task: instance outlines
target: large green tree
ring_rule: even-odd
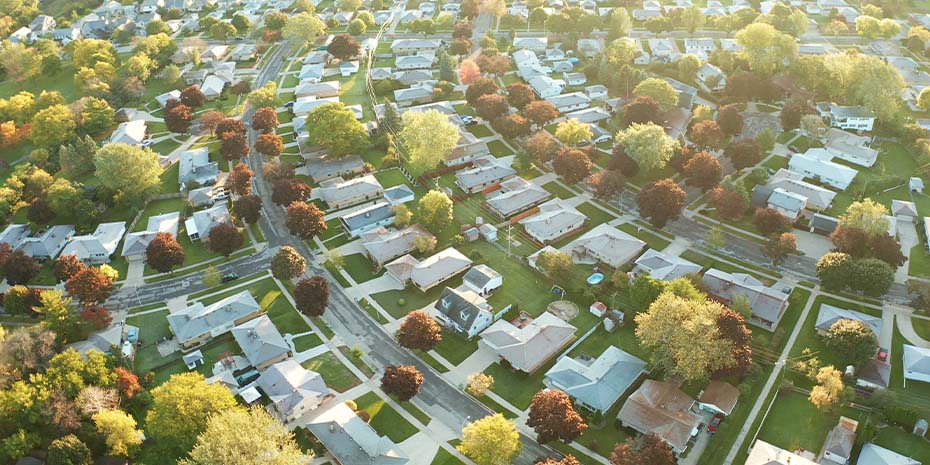
[[[847,364],[857,366],[874,356],[879,347],[876,335],[871,328],[862,321],[847,319],[842,319],[835,322],[824,337],[824,341],[835,353],[840,355]]]
[[[317,17],[310,13],[302,12],[289,18],[283,28],[282,34],[285,39],[300,45],[306,44],[320,36],[326,31],[326,25]]]
[[[623,146],[627,155],[634,159],[641,169],[647,171],[662,169],[680,147],[679,143],[667,135],[663,127],[650,122],[644,124],[634,123],[627,128],[617,133],[616,138],[619,144]]]
[[[148,148],[141,148],[122,143],[106,144],[97,151],[94,161],[97,177],[101,186],[109,190],[114,196],[116,202],[122,204],[140,204],[156,193],[160,187],[162,169],[159,163],[157,154]]]
[[[453,150],[457,145],[461,136],[457,127],[449,121],[446,115],[435,110],[430,110],[423,112],[416,112],[410,111],[403,113],[402,118],[403,128],[398,136],[409,158],[411,171],[416,175],[422,174],[439,166]]]
[[[421,198],[418,205],[419,221],[430,230],[437,234],[453,221],[453,202],[446,194],[438,190],[431,190]]]
[[[519,436],[515,424],[498,413],[478,419],[466,425],[462,432],[462,443],[456,448],[462,453],[470,458],[478,465],[508,465],[519,454],[521,447]]]
[[[336,102],[322,105],[314,109],[307,118],[307,125],[310,141],[325,148],[331,156],[338,157],[360,152],[366,145],[368,138],[367,132],[359,121],[355,117],[353,111],[347,108],[341,103]]]
[[[210,418],[205,430],[199,437],[188,458],[178,461],[179,465],[290,465],[308,462],[312,457],[303,454],[297,444],[291,431],[268,413],[265,409],[259,406],[246,410],[236,408],[222,412]]]
[[[785,60],[791,61],[797,56],[798,48],[794,38],[787,34],[780,32],[771,25],[763,23],[752,23],[736,33],[736,41],[742,47],[739,53],[748,63],[751,70],[766,75],[770,75],[784,66]]]

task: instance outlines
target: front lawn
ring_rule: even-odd
[[[134,362],[134,366],[137,372],[143,373],[152,370],[167,361],[159,354],[156,345],[158,341],[171,335],[167,319],[169,312],[165,310],[141,315],[130,315],[126,320],[126,324],[140,328],[138,338],[141,342],[141,347],[137,347]]]
[[[557,182],[553,181],[546,184],[542,186],[545,190],[557,197],[561,199],[567,199],[575,197],[577,194],[570,191]]]
[[[307,334],[293,339],[293,341],[296,352],[303,352],[316,347],[322,344],[321,338],[316,334]]]
[[[616,227],[625,232],[646,242],[650,248],[660,251],[667,247],[672,242],[660,236],[649,231],[645,228],[632,223],[624,223]]]
[[[358,253],[356,254],[352,254],[344,257],[345,263],[344,268],[356,283],[362,283],[378,277],[381,273],[375,273],[373,270],[371,260],[363,254]]]
[[[880,429],[876,437],[872,442],[878,445],[906,456],[925,464],[930,463],[930,441],[916,436],[899,428],[889,426]]]
[[[928,253],[927,246],[923,244],[918,244],[911,249],[908,261],[908,273],[912,276],[917,276],[930,277],[930,253]]]
[[[457,365],[461,363],[478,349],[478,345],[477,338],[470,340],[457,333],[444,329],[442,335],[442,341],[436,346],[434,350],[445,359],[453,365]]]
[[[485,125],[473,125],[471,126],[467,126],[467,131],[469,132],[478,138],[482,138],[492,136],[493,132]]]
[[[333,353],[325,353],[306,361],[301,364],[305,369],[319,373],[323,378],[329,388],[338,392],[344,392],[361,383],[360,381]]]
[[[503,141],[499,140],[494,140],[488,143],[489,150],[494,157],[499,158],[509,156],[514,154],[514,151],[507,146]]]
[[[544,388],[543,381],[545,373],[555,364],[555,358],[538,368],[531,375],[510,368],[506,368],[499,362],[488,367],[483,373],[494,377],[494,383],[492,391],[519,409],[525,410],[529,407],[533,397],[538,391]]]
[[[171,198],[173,199],[152,200],[145,208],[142,212],[140,218],[132,232],[140,232],[146,230],[148,221],[150,217],[173,212],[183,213],[186,207],[186,201],[182,198]]]
[[[830,430],[835,426],[840,415],[856,420],[863,420],[868,414],[845,406],[833,409],[833,411],[822,411],[816,408],[808,399],[806,395],[791,391],[780,391],[759,432],[758,438],[771,444],[790,451],[803,449],[814,452],[820,451]]]
[[[354,400],[357,406],[359,411],[365,411],[370,417],[369,425],[380,434],[387,436],[396,443],[402,442],[417,433],[418,429],[403,417],[374,392],[370,392]]]
[[[575,208],[589,218],[587,222],[589,229],[617,218],[616,216],[603,210],[597,206],[589,202],[584,202]]]

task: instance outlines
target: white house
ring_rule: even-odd
[[[433,65],[433,57],[424,55],[409,55],[396,58],[395,68],[399,70],[430,69]]]
[[[513,49],[524,49],[536,52],[543,52],[547,49],[548,43],[548,37],[516,37],[513,41]]]
[[[842,129],[862,131],[872,131],[874,123],[876,118],[874,113],[864,107],[858,106],[840,106],[829,103],[818,103],[816,106],[822,116],[829,119],[831,125]]]
[[[494,317],[493,310],[484,297],[470,289],[455,289],[446,287],[433,307],[433,316],[447,328],[470,339],[475,337],[491,325]]]
[[[92,234],[72,237],[62,251],[62,255],[73,255],[85,263],[92,264],[109,263],[111,255],[115,252],[119,243],[122,239],[126,229],[125,222],[100,223]]]
[[[647,243],[605,223],[599,225],[572,242],[568,245],[573,263],[591,264],[604,263],[615,268],[619,268],[640,254]]]
[[[922,348],[906,344],[903,347],[903,361],[905,385],[908,380],[930,383],[930,349]]]
[[[519,223],[523,225],[528,235],[540,242],[548,242],[567,235],[581,228],[587,217],[563,200],[555,198],[540,205],[538,213],[520,220]]]
[[[120,123],[109,139],[109,143],[121,143],[138,146],[144,141],[147,127],[145,120],[135,120],[132,121]]]
[[[549,97],[545,99],[554,106],[561,113],[565,113],[586,108],[591,105],[591,100],[588,96],[581,92],[573,92],[566,94]]]
[[[726,74],[719,68],[709,63],[704,63],[699,69],[697,73],[697,79],[699,83],[712,92],[722,91],[726,86]]]
[[[463,285],[472,290],[480,295],[485,296],[489,295],[503,284],[503,276],[492,268],[484,264],[479,264],[472,267],[463,277]]]
[[[841,190],[845,190],[851,183],[858,173],[857,170],[830,161],[833,157],[825,149],[819,148],[813,148],[802,154],[794,154],[789,161],[789,169],[802,175]]]

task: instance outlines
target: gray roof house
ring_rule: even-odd
[[[231,223],[231,216],[225,204],[220,204],[210,208],[196,212],[190,217],[185,220],[185,229],[191,241],[201,240],[209,238],[209,233],[214,227],[224,223]]]
[[[712,380],[704,390],[699,395],[698,404],[702,409],[716,413],[720,413],[727,416],[731,414],[737,403],[740,395],[740,390],[727,382],[716,380]]]
[[[286,424],[317,408],[324,399],[331,394],[320,374],[303,368],[299,363],[292,359],[288,359],[269,366],[259,377],[257,381],[258,386],[271,401]]]
[[[645,370],[647,363],[614,346],[609,346],[595,359],[585,356],[573,358],[564,355],[546,374],[544,382],[547,387],[564,391],[574,399],[577,404],[596,412],[607,412],[617,401],[637,380]]]
[[[792,221],[797,219],[807,204],[807,198],[802,195],[787,191],[779,187],[775,187],[772,191],[767,200],[768,207],[773,209]]]
[[[469,339],[473,338],[490,326],[494,318],[493,309],[482,296],[471,290],[460,290],[446,287],[434,305],[435,316],[446,328],[463,335]]]
[[[132,121],[120,123],[111,135],[109,139],[109,143],[123,143],[136,146],[141,144],[145,138],[146,132],[146,122],[143,120],[136,120]]]
[[[319,415],[308,423],[307,427],[324,446],[340,465],[404,465],[409,461],[409,457],[390,439],[386,436],[380,436],[375,430],[344,403],[340,402]]]
[[[180,154],[179,165],[179,182],[183,189],[187,189],[187,185],[193,182],[201,186],[211,184],[215,182],[219,172],[219,168],[217,162],[210,162],[209,150],[205,147],[195,149],[185,151]]]
[[[381,201],[340,217],[340,221],[350,237],[357,237],[366,232],[392,224],[395,216],[393,207],[387,202]]]
[[[74,234],[75,230],[73,226],[69,225],[54,225],[40,233],[23,239],[17,249],[22,251],[31,257],[38,260],[47,260],[55,258]]]
[[[393,276],[402,284],[411,283],[418,287],[421,291],[425,291],[464,271],[471,266],[472,261],[453,247],[449,247],[421,261],[408,254],[401,257],[385,265],[388,273]]]
[[[483,296],[487,296],[503,284],[503,275],[485,264],[479,264],[472,267],[463,277],[463,286]]]
[[[528,322],[522,319],[515,320],[516,324],[502,319],[497,321],[481,334],[481,343],[495,352],[503,359],[508,361],[514,369],[528,373],[533,372],[558,353],[575,339],[574,334],[577,328],[548,311]]]
[[[921,465],[921,462],[885,448],[874,444],[870,442],[863,445],[856,465]]]
[[[744,295],[749,299],[752,310],[752,315],[748,322],[773,332],[788,306],[788,295],[764,285],[761,281],[750,275],[742,273],[729,273],[713,268],[705,272],[703,279],[709,294],[726,304],[730,304],[737,295]]]
[[[209,340],[216,336],[228,332],[238,325],[259,315],[261,308],[252,295],[246,290],[208,305],[198,302],[180,311],[167,315],[169,327],[182,348],[191,348]]]
[[[25,224],[9,224],[0,234],[0,243],[7,243],[12,249],[16,249],[20,245],[22,241],[30,235],[31,231],[30,227]]]
[[[111,255],[115,252],[119,243],[122,239],[126,229],[125,222],[100,223],[92,234],[72,237],[62,251],[62,255],[73,255],[85,263],[95,264],[108,263]]]
[[[823,453],[823,462],[845,464],[849,463],[852,453],[856,437],[856,430],[858,426],[858,422],[845,417],[841,416],[837,424],[828,434],[825,441]]]
[[[400,230],[381,228],[361,234],[362,244],[376,269],[379,269],[386,263],[396,258],[411,252],[416,249],[415,240],[418,236],[435,237],[419,225],[412,225]]]
[[[769,178],[767,187],[773,188],[779,188],[785,191],[800,195],[807,199],[806,208],[817,210],[825,210],[829,208],[837,193],[821,187],[804,181],[804,175],[782,168]]]
[[[653,249],[649,249],[638,258],[637,257],[632,273],[636,275],[647,273],[652,277],[656,279],[671,281],[688,275],[698,273],[702,270],[701,266],[680,257],[667,254]]]
[[[849,320],[860,321],[870,328],[877,338],[881,334],[883,323],[882,317],[876,317],[857,311],[840,308],[827,304],[821,304],[815,325],[816,331],[820,334],[826,334],[834,324],[840,320]]]
[[[635,237],[605,223],[597,226],[569,244],[572,260],[576,263],[588,264],[593,263],[604,263],[615,268],[619,268],[640,254],[646,243]]]
[[[703,421],[702,417],[692,410],[696,401],[670,383],[647,380],[625,401],[617,416],[624,427],[629,427],[643,434],[654,433],[669,445],[676,454],[680,454],[687,449],[690,438],[698,433],[698,427]]]
[[[295,89],[295,98],[299,98],[309,96],[313,96],[320,98],[338,97],[340,90],[340,81],[326,81],[324,82],[303,82]]]
[[[145,231],[130,233],[125,236],[121,255],[127,257],[144,256],[147,246],[156,235],[160,232],[167,232],[176,238],[178,231],[180,220],[180,212],[171,212],[153,216],[148,219],[147,226]]]
[[[525,226],[527,234],[537,241],[545,243],[567,235],[579,229],[584,223],[587,217],[562,199],[555,198],[540,205],[538,213],[520,220],[519,223]]]
[[[906,344],[903,347],[903,358],[905,387],[907,380],[912,380],[930,383],[930,349],[918,347]]]
[[[321,183],[318,192],[322,200],[332,209],[342,209],[360,203],[381,197],[384,190],[380,183],[373,174],[366,175],[346,180],[339,177],[327,180]]]
[[[261,371],[278,362],[288,358],[291,354],[291,350],[287,342],[278,330],[270,318],[265,314],[241,324],[232,329],[233,336],[246,358],[252,366]]]
[[[461,170],[455,173],[456,183],[463,191],[470,193],[474,193],[482,191],[512,177],[516,176],[516,171],[509,164],[494,157],[489,156],[474,160],[471,168]]]
[[[486,203],[488,207],[494,212],[504,218],[508,218],[519,213],[527,210],[549,199],[551,195],[548,191],[520,177],[514,177],[500,183],[500,189],[488,195]]]

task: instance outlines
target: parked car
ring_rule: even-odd
[[[469,115],[461,115],[460,118],[462,122],[466,125],[472,125],[477,123],[476,119],[473,117]]]
[[[286,102],[284,105],[285,108],[291,108],[294,106],[295,102],[293,101],[288,101],[290,102]]]
[[[239,275],[235,273],[228,273],[222,276],[222,282],[225,283],[232,281],[233,281],[239,278]]]
[[[707,428],[708,434],[714,434],[722,421],[723,421],[724,417],[722,413],[718,413],[713,416]]]
[[[594,144],[598,144],[604,142],[608,142],[611,140],[611,136],[607,134],[605,134],[598,137],[593,140]]]
[[[146,139],[148,140],[144,140],[141,144],[141,147],[144,148],[152,146],[154,143],[155,142],[151,139]]]
[[[876,359],[881,362],[887,362],[888,356],[888,350],[884,348],[880,348],[877,354]]]

